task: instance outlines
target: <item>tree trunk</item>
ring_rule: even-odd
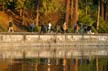
[[[104,20],[104,0],[101,0],[100,3],[100,12],[101,18],[102,16]]]
[[[108,24],[108,0],[105,5],[105,20]]]
[[[97,21],[97,32],[99,28],[99,24],[100,12],[100,0],[98,0],[98,10]]]
[[[23,10],[24,9],[20,8],[20,16],[23,16]]]
[[[70,4],[71,3],[70,9],[71,7],[70,11],[71,9],[71,14],[70,12],[71,16],[71,26],[73,23],[73,5],[74,7],[73,3],[74,5],[73,0],[71,0]]]
[[[78,19],[78,0],[74,0],[74,14],[73,12],[74,16],[73,15],[74,18],[74,24],[77,23]]]
[[[4,11],[4,5],[3,1],[0,1],[0,11]]]
[[[78,19],[78,0],[66,0],[66,18],[65,18],[67,25],[69,22],[69,16],[71,16],[71,24],[73,24],[77,23]]]
[[[39,10],[37,9],[36,21],[36,24],[39,25]]]
[[[36,14],[37,12],[36,19],[36,24],[39,25],[39,0],[37,1],[37,5],[36,8],[37,6]]]
[[[69,16],[70,4],[70,0],[67,0],[66,3],[66,17],[65,19],[67,26],[69,21]]]
[[[87,14],[87,10],[88,12],[87,8],[88,4],[87,6],[87,0],[86,1],[86,16]]]

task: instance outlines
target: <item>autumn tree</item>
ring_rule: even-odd
[[[39,18],[45,22],[43,23],[48,23],[46,22],[50,21],[55,24],[57,23],[61,14],[61,12],[64,12],[64,1],[62,0],[42,0],[42,4],[40,10],[41,16],[40,14],[41,17]]]
[[[79,4],[78,0],[70,0],[71,4],[71,8],[70,6],[71,10],[71,20],[72,24],[73,24],[77,23],[78,19],[78,11],[79,13],[78,8],[78,4]]]

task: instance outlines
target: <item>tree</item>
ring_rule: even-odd
[[[0,0],[0,10],[3,11],[4,11],[5,0],[4,2],[4,0]]]
[[[46,22],[50,21],[55,24],[58,22],[59,18],[61,15],[62,12],[63,14],[64,10],[64,1],[62,0],[42,0],[42,3],[40,4],[42,4],[40,8],[40,20],[44,22],[44,23],[48,23]]]
[[[99,28],[99,24],[100,12],[100,0],[98,0],[98,9],[97,20],[97,31]]]
[[[65,16],[66,14],[65,20],[67,26],[69,22],[69,17],[70,5],[70,0],[66,0],[66,13]]]
[[[36,23],[38,26],[39,22],[39,0],[36,0]]]
[[[108,22],[108,0],[105,0],[105,21]]]
[[[78,5],[79,4],[78,0],[70,0],[70,3],[71,7],[70,5],[71,10],[70,8],[71,14],[70,12],[71,18],[71,24],[73,24],[77,23],[79,15],[78,17],[79,10],[77,9],[79,8]]]
[[[78,0],[74,0],[74,11],[73,9],[74,13],[73,12],[74,21],[73,19],[74,23],[73,21],[74,24],[77,23],[78,19]]]
[[[25,0],[18,0],[17,3],[17,9],[16,7],[17,11],[19,8],[19,12],[20,16],[23,16],[24,6]]]
[[[104,0],[100,0],[100,16],[104,18]]]

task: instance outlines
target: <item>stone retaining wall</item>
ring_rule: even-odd
[[[73,55],[73,57],[90,56],[95,55],[93,56],[98,55],[102,56],[104,55],[108,55],[108,36],[107,34],[95,35],[86,35],[70,34],[43,34],[43,35],[32,33],[31,34],[29,33],[24,34],[24,33],[4,33],[0,34],[0,58],[23,58],[24,54],[26,55],[24,56],[28,58],[33,57],[46,57],[44,58],[53,57],[63,58],[65,56],[68,58],[72,57]]]

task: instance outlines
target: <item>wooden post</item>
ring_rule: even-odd
[[[96,56],[96,71],[99,71],[98,60],[98,56]]]
[[[75,63],[75,71],[78,71],[78,58],[76,58]]]

